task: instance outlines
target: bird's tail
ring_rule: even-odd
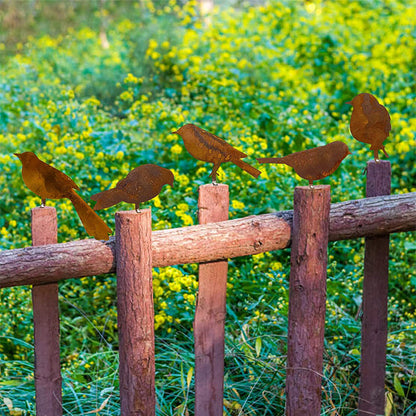
[[[257,158],[257,161],[260,163],[278,163],[276,164],[282,163],[286,163],[282,161],[283,158],[276,157],[278,158]]]
[[[123,197],[124,193],[116,188],[111,189],[96,193],[89,198],[97,202],[94,207],[94,211],[107,208],[117,204],[123,201]]]
[[[240,159],[234,159],[236,160],[232,160],[232,162],[245,171],[254,177],[257,178],[261,173],[260,171],[249,164]]]
[[[104,222],[92,209],[75,191],[72,191],[69,197],[74,206],[76,211],[88,234],[92,236],[98,240],[108,240],[109,236],[108,235],[112,233],[111,229]]]

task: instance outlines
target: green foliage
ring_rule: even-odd
[[[331,184],[333,202],[363,197],[365,181],[362,171],[371,154],[368,147],[352,139],[349,130],[350,107],[344,103],[360,92],[372,92],[388,109],[392,117],[392,132],[386,143],[393,170],[393,193],[416,191],[414,147],[416,127],[415,88],[416,35],[412,14],[405,1],[271,1],[262,6],[215,9],[210,23],[200,18],[195,2],[180,4],[168,0],[158,7],[146,0],[141,5],[117,9],[111,0],[106,9],[91,1],[92,9],[73,1],[70,24],[47,31],[30,27],[17,52],[2,55],[0,73],[0,162],[2,166],[0,209],[0,246],[3,250],[30,245],[30,210],[41,201],[23,185],[20,164],[12,152],[33,151],[42,159],[74,178],[83,197],[111,187],[137,165],[151,161],[171,169],[175,175],[175,188],[166,187],[152,202],[154,230],[196,224],[197,186],[208,181],[210,166],[191,158],[178,137],[169,133],[189,121],[213,132],[248,154],[247,162],[256,164],[255,157],[281,155],[338,140],[345,141],[353,152],[324,183]],[[289,255],[288,250],[230,261],[226,350],[225,414],[283,414],[288,295]],[[117,337],[115,276],[98,276],[60,284],[65,414],[79,415],[103,407],[99,414],[117,414]],[[357,404],[360,324],[355,318],[361,299],[363,241],[335,242],[329,246],[327,315],[323,405],[326,414],[353,415]],[[159,414],[175,415],[193,411],[193,384],[192,325],[196,291],[196,265],[154,269]],[[414,236],[409,234],[391,237],[391,268],[387,384],[394,414],[404,414],[412,408],[416,394],[414,382],[416,284]],[[0,307],[2,334],[0,341],[0,412],[7,414],[18,407],[34,415],[32,360],[31,305],[27,288],[2,289]],[[220,180],[230,185],[230,218],[292,208],[293,187],[304,182],[285,166],[261,166],[262,174],[256,181],[236,166],[225,164],[219,172]],[[69,201],[47,201],[58,209],[59,242],[88,238]],[[128,206],[122,204],[100,213],[114,230],[114,212]],[[10,53],[12,38],[0,37],[0,49]],[[109,48],[99,38],[103,20]],[[36,11],[44,24],[46,11]],[[87,13],[94,17],[85,27]]]

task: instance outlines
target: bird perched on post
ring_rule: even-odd
[[[91,199],[97,202],[94,207],[94,211],[110,207],[122,201],[135,204],[135,209],[139,212],[139,204],[147,201],[157,196],[166,183],[173,187],[174,175],[170,170],[154,164],[144,164],[134,169],[123,179],[118,182],[114,188],[92,195]]]
[[[346,144],[340,141],[335,141],[326,145],[294,153],[283,157],[273,158],[259,158],[257,159],[259,163],[270,163],[285,164],[293,168],[299,176],[309,181],[309,185],[312,186],[314,180],[318,180],[327,177],[337,169],[344,158],[349,154],[351,154]]]
[[[346,103],[353,106],[353,110],[350,122],[350,130],[353,137],[361,142],[371,144],[370,150],[373,150],[375,160],[378,161],[378,151],[382,150],[386,157],[389,157],[383,145],[384,140],[388,137],[391,130],[390,116],[387,110],[383,105],[379,104],[376,98],[372,95],[368,93],[361,93],[354,97],[351,101]]]
[[[67,198],[71,200],[78,215],[88,234],[97,239],[105,240],[109,239],[108,235],[112,233],[111,229],[104,222],[80,196],[74,191],[79,189],[72,179],[62,172],[42,161],[32,152],[26,152],[22,153],[15,153],[22,163],[22,174],[23,180],[27,187],[41,198],[43,207],[46,199],[56,199]]]
[[[246,154],[236,149],[222,139],[192,124],[187,124],[171,134],[177,134],[182,137],[185,147],[192,156],[197,159],[214,164],[213,169],[209,176],[211,177],[214,184],[216,183],[216,177],[218,169],[222,163],[229,162],[233,163],[257,179],[261,172],[247,163],[240,159],[247,157]]]

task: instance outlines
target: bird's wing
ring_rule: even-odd
[[[45,185],[46,189],[50,188],[53,189],[57,189],[64,190],[70,188],[78,190],[80,189],[76,184],[71,178],[61,171],[44,162],[39,160],[40,164],[38,165],[40,173],[41,173],[45,180]]]
[[[156,167],[156,165],[143,165],[134,169],[123,179],[117,183],[116,188],[123,191],[130,196],[136,198],[141,202],[147,201],[153,198],[160,193],[161,188],[160,177],[161,173]]]
[[[232,155],[233,157],[240,158],[244,158],[248,155],[238,150],[228,143],[222,139],[215,135],[207,131],[197,127],[196,132],[196,133],[201,135],[204,140],[207,146],[211,145],[216,149],[228,155]]]

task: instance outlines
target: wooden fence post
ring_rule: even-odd
[[[228,261],[216,261],[199,264],[199,285],[194,324],[195,360],[195,415],[202,416],[222,416],[223,410],[224,362],[224,330],[226,311],[226,293]],[[198,213],[199,223],[204,224],[212,222],[224,221],[228,219],[229,203],[229,189],[227,185],[221,184],[216,185],[211,184],[199,186]]]
[[[134,211],[117,212],[115,217],[116,233],[117,308],[118,312],[120,400],[122,416],[150,416],[155,414],[155,362],[154,339],[154,312],[152,276],[151,223],[151,209],[143,209],[138,213]]]
[[[288,345],[286,387],[286,416],[306,415],[311,416],[319,416],[321,409],[321,383],[323,364],[324,330],[325,324],[327,263],[327,251],[329,227],[330,195],[330,185],[310,187],[302,186],[295,187],[292,241],[291,250],[291,267],[289,287]]]
[[[385,410],[385,376],[388,323],[387,319],[388,291],[389,234],[383,236],[365,239],[364,273],[362,308],[363,312],[362,323],[361,358],[360,371],[360,384],[358,412],[358,416],[379,415],[384,415]],[[367,176],[366,197],[389,195],[391,191],[391,166],[389,161],[381,160],[377,162],[372,160],[367,163]]]
[[[50,284],[32,285],[32,300],[34,327],[35,382],[36,400],[36,414],[40,416],[62,416],[62,381],[60,363],[60,327],[59,320],[58,283],[48,283]],[[36,246],[57,243],[57,217],[55,207],[38,207],[31,210],[32,245]]]

